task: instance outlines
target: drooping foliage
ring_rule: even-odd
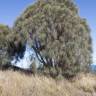
[[[24,38],[24,39],[28,40],[29,44],[31,45],[33,44],[35,39],[36,39],[37,37],[41,44],[41,50],[38,49],[43,56],[46,57],[46,61],[49,61],[46,63],[50,63],[48,64],[49,66],[51,62],[55,67],[55,71],[59,71],[56,73],[60,73],[63,75],[67,74],[72,75],[73,75],[81,70],[83,71],[84,70],[88,67],[91,62],[91,52],[92,54],[91,43],[90,30],[85,19],[81,18],[78,13],[78,10],[76,6],[72,0],[39,0],[36,3],[28,7],[24,12],[16,21],[14,25],[13,30],[19,34],[23,34]]]

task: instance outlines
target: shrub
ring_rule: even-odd
[[[9,63],[9,59],[7,50],[8,48],[8,37],[11,31],[9,27],[4,25],[0,24],[0,67],[1,69],[2,65],[7,64]]]

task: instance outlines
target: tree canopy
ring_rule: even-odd
[[[23,40],[27,40],[31,47],[31,45],[33,45],[35,39],[37,38],[40,42],[42,49],[43,50],[39,50],[43,57],[44,56],[46,59],[47,60],[51,61],[46,63],[51,63],[55,66],[55,70],[58,70],[62,75],[66,75],[67,74],[72,75],[82,70],[82,71],[86,69],[91,63],[91,55],[92,51],[91,44],[90,29],[87,23],[86,19],[83,18],[79,16],[77,7],[73,1],[74,0],[39,0],[34,4],[29,6],[22,14],[16,21],[13,27],[13,29],[15,33],[23,36]],[[0,38],[1,40],[1,36]]]

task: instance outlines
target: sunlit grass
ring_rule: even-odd
[[[8,71],[3,71],[5,72],[0,71],[0,96],[94,96],[91,94],[95,93],[96,89],[96,76],[89,74],[85,74],[87,75],[81,74],[79,75],[73,79],[73,82],[69,81],[65,79],[56,80],[51,78],[51,77],[40,76],[36,75],[35,76],[31,75],[26,75],[22,73],[18,72]]]

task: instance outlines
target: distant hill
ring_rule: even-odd
[[[91,64],[90,67],[92,72],[96,72],[96,64]]]

